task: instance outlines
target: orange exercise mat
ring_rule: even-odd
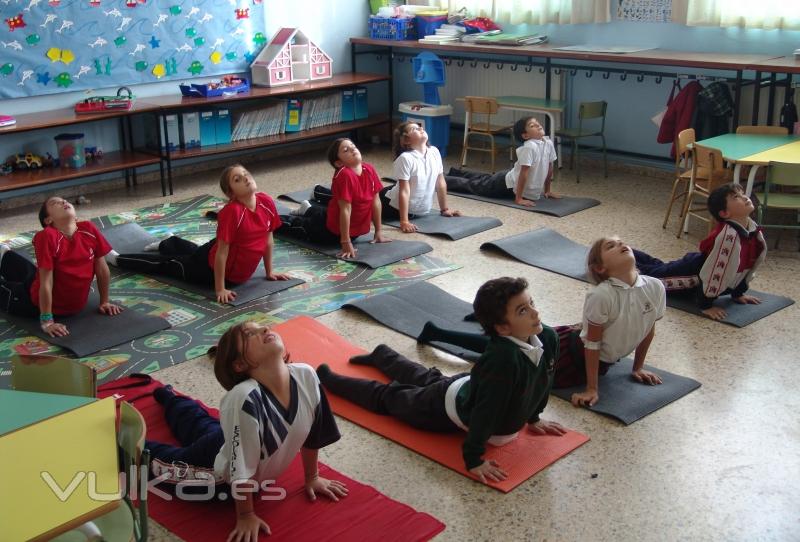
[[[366,353],[363,349],[351,344],[327,327],[310,317],[300,316],[273,327],[281,335],[292,360],[316,366],[326,362],[338,374],[387,382],[388,378],[375,368],[367,366],[353,365],[348,362],[351,356]],[[328,398],[334,412],[343,417],[423,455],[468,477],[473,477],[465,468],[461,449],[465,434],[454,433],[440,434],[419,430],[388,416],[372,413],[339,396],[329,393]],[[523,430],[517,439],[502,447],[489,447],[485,458],[496,460],[509,475],[504,482],[489,484],[494,488],[507,493],[538,472],[588,441],[588,436],[572,431],[562,436],[535,436]]]

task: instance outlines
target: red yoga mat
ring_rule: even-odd
[[[367,366],[350,364],[348,360],[352,356],[365,353],[363,349],[356,347],[313,318],[300,316],[274,326],[274,330],[280,334],[293,360],[316,366],[326,362],[337,374],[388,382],[388,378],[375,368]],[[474,479],[464,466],[462,453],[463,433],[440,434],[419,430],[393,418],[370,412],[341,397],[329,393],[328,398],[335,413],[365,428],[377,433],[462,474]],[[562,436],[536,436],[523,430],[517,439],[502,447],[489,446],[485,458],[496,460],[508,474],[508,478],[502,482],[489,484],[494,488],[507,493],[532,476],[588,441],[588,436],[572,431]]]
[[[445,529],[445,525],[428,514],[418,512],[406,505],[388,498],[372,487],[360,483],[320,463],[319,470],[323,477],[339,480],[346,484],[350,494],[336,503],[318,495],[316,502],[309,501],[304,491],[304,478],[300,454],[273,486],[284,488],[287,493],[287,498],[279,502],[255,500],[255,512],[270,525],[272,536],[259,538],[271,542],[296,540],[335,541],[349,540],[368,541],[410,541],[429,540]],[[148,504],[150,517],[184,540],[195,542],[225,540],[235,525],[234,504],[227,502],[188,502],[175,499],[168,501],[151,492]],[[163,416],[163,409],[152,396],[152,391],[163,384],[155,380],[144,386],[125,387],[131,384],[141,383],[142,379],[128,377],[102,385],[98,392],[99,397],[116,396],[133,404],[142,414],[147,424],[147,439],[177,444]],[[218,410],[203,405],[209,413],[218,417]]]

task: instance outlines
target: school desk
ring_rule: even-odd
[[[115,420],[116,412],[114,398],[99,400],[83,397],[4,390],[0,390],[0,521],[3,540],[46,540],[77,527],[116,508],[120,502]]]

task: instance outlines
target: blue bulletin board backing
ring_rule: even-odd
[[[267,41],[264,31],[264,6],[260,0],[0,0],[0,98],[14,98],[69,91],[110,87],[248,71],[249,65]]]

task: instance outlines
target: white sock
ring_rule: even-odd
[[[120,254],[118,252],[112,249],[109,253],[105,255],[105,259],[107,263],[113,266],[117,266],[117,258]]]
[[[290,215],[297,216],[302,216],[312,207],[311,203],[307,200],[303,200],[298,208],[290,211]]]

